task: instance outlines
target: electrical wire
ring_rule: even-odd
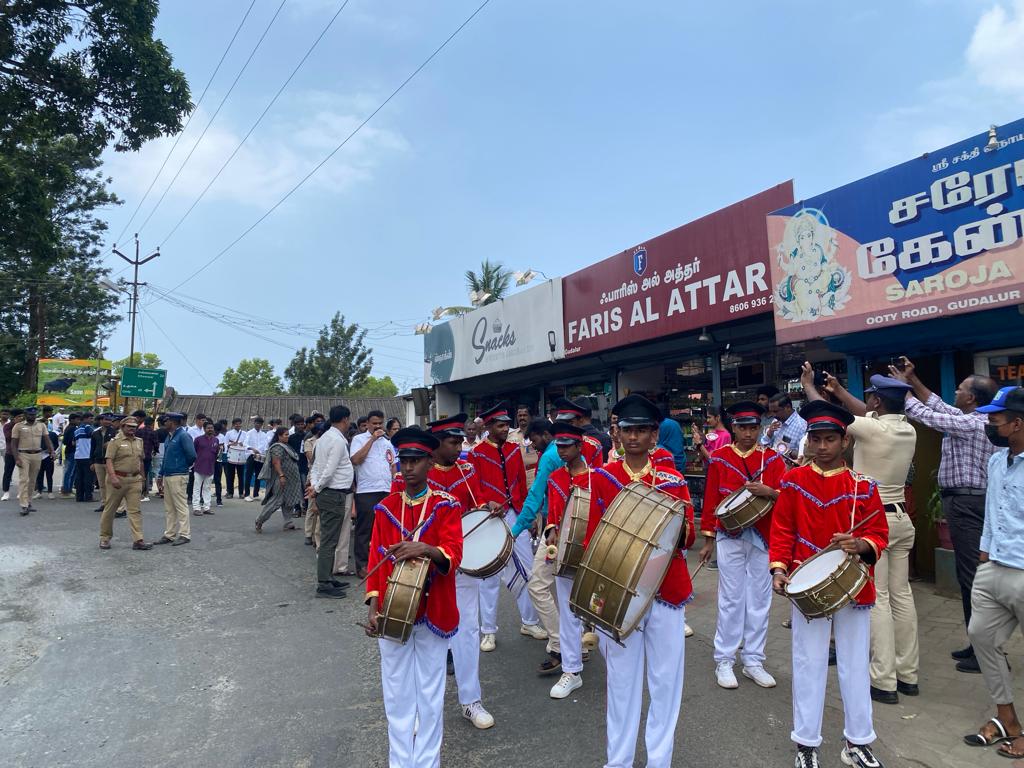
[[[145,313],[171,345],[192,369],[207,385],[213,392],[216,388],[202,373],[192,362],[190,358],[184,353],[162,327],[152,314],[144,308],[140,309]]]
[[[171,291],[176,290],[202,273],[233,248],[270,216],[323,167],[329,161],[409,84],[439,54],[492,0],[484,0],[406,79],[375,109],[361,122],[332,150],[277,202],[240,234],[203,265],[173,287]]]
[[[170,239],[199,203],[231,162],[251,135],[256,129],[312,53],[333,25],[336,20],[349,4],[350,0],[345,0],[341,5],[309,47],[259,116],[194,201],[160,242],[158,247],[162,247]]]

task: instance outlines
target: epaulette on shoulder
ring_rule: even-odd
[[[665,481],[685,482],[684,477],[676,471],[676,472],[667,471],[663,469],[659,469],[654,471],[654,476],[656,480]]]
[[[433,496],[443,501],[452,502],[457,502],[458,500],[452,495],[445,491],[441,490],[437,490],[433,492]]]
[[[469,471],[470,472],[475,471],[473,465],[468,461],[456,461],[460,469],[465,472]]]

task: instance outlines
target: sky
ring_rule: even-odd
[[[368,329],[376,376],[390,375],[404,392],[423,380],[422,341],[412,330],[438,306],[468,304],[463,273],[488,257],[515,271],[531,268],[552,277],[567,274],[782,181],[794,178],[797,200],[823,192],[1024,115],[1024,0],[876,0],[839,4],[787,0],[772,4],[743,0],[728,6],[679,0],[625,3],[602,0],[492,0],[387,104],[380,106],[484,1],[255,0],[231,47],[227,47],[252,0],[163,0],[156,31],[190,82],[196,108],[184,133],[150,142],[137,153],[107,152],[105,168],[123,205],[105,212],[109,227],[105,261],[118,277],[131,277],[109,245],[131,256],[138,231],[143,257],[160,246],[160,257],[146,265],[135,349],[159,354],[176,391],[193,394],[214,392],[225,369],[244,358],[267,357],[278,373],[336,312]],[[341,6],[340,14],[226,167],[220,170]],[[125,320],[106,341],[108,359],[127,356],[130,326]],[[325,163],[324,159],[379,107],[373,118]]]

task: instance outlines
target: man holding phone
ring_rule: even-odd
[[[394,449],[387,437],[383,427],[385,417],[383,411],[375,410],[367,415],[367,430],[353,437],[351,447],[351,462],[355,469],[356,492],[354,496],[356,509],[355,536],[355,557],[358,578],[366,576],[370,540],[373,528],[374,508],[390,493],[395,459]]]
[[[794,408],[790,397],[784,393],[779,393],[769,398],[768,411],[772,420],[761,439],[762,444],[771,446],[775,450],[792,459],[798,458],[799,447],[807,428],[806,422]]]

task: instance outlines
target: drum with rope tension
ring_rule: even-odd
[[[398,562],[388,578],[384,597],[378,612],[377,629],[377,636],[403,644],[408,640],[413,631],[431,563],[430,558],[418,557]]]

